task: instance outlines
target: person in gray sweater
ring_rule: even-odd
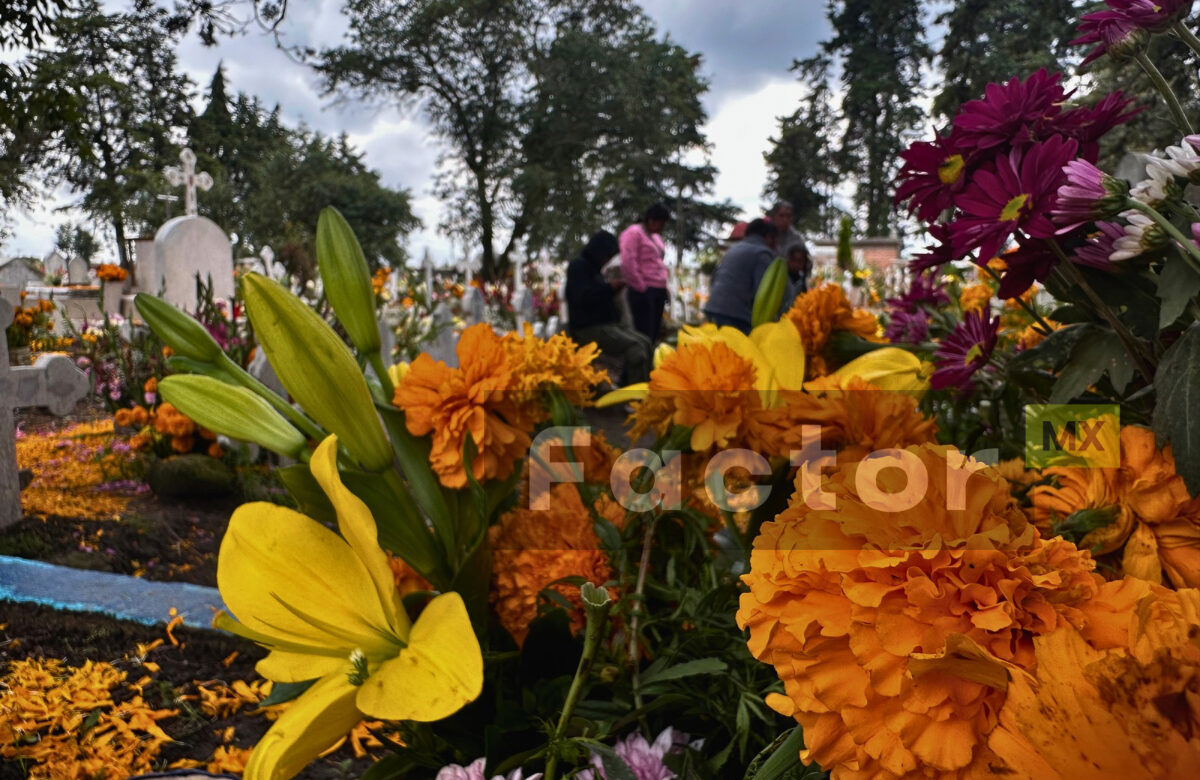
[[[747,227],[744,239],[730,247],[722,258],[713,276],[708,300],[703,310],[708,320],[719,326],[732,326],[746,333],[750,332],[754,300],[761,280],[776,256],[775,248],[778,231],[772,223],[762,219],[754,219]]]

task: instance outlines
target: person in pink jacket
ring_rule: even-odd
[[[665,246],[660,234],[672,214],[663,204],[655,204],[646,211],[641,221],[626,228],[619,236],[620,260],[624,280],[627,285],[627,297],[636,330],[647,336],[653,345],[659,338],[663,313],[668,296],[667,289],[668,272],[665,260]]]

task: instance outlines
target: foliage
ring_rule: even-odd
[[[54,315],[55,305],[50,299],[39,300],[28,306],[24,305],[25,293],[21,291],[22,304],[14,307],[12,322],[6,325],[6,337],[9,348],[31,347],[39,342],[53,341]]]
[[[520,242],[528,237],[530,248],[576,246],[601,218],[631,220],[654,200],[671,195],[693,199],[707,191],[715,172],[706,166],[695,168],[680,163],[683,154],[704,144],[698,129],[705,119],[698,99],[705,87],[696,74],[698,59],[674,45],[656,39],[649,23],[629,2],[603,3],[592,0],[523,0],[503,3],[427,1],[384,5],[370,0],[352,0],[346,5],[351,28],[346,45],[310,53],[330,92],[404,105],[416,100],[448,147],[439,193],[453,205],[446,226],[477,243],[482,254],[481,275],[489,281],[504,273]],[[728,216],[685,203],[698,226]],[[545,110],[550,102],[568,101],[562,112]],[[509,238],[503,250],[496,243],[507,233]],[[581,74],[579,62],[594,63]]]
[[[792,70],[809,89],[801,104],[791,115],[779,118],[779,137],[769,139],[770,148],[764,154],[769,176],[763,193],[775,200],[785,200],[793,204],[795,224],[799,230],[828,234],[832,232],[836,211],[831,201],[833,193],[841,181],[830,142],[836,118],[829,79],[830,58],[819,55],[793,64]]]
[[[93,219],[112,228],[122,266],[129,266],[126,242],[130,235],[129,203],[147,190],[156,172],[169,164],[175,143],[190,117],[187,78],[176,74],[173,40],[163,27],[167,14],[147,0],[139,0],[129,13],[105,13],[96,0],[84,0],[77,12],[58,18],[53,48],[44,48],[32,57],[32,89],[48,89],[52,85],[71,85],[73,125],[53,128],[40,166],[52,181],[68,184],[81,195],[78,206]]]
[[[91,232],[81,225],[68,222],[60,225],[56,231],[55,248],[68,258],[77,257],[90,264],[91,259],[96,255],[100,248],[100,244]]]
[[[987,83],[1004,81],[1014,75],[1024,76],[1039,69],[1061,70],[1068,59],[1068,42],[1075,37],[1073,22],[1079,3],[1075,0],[957,0],[936,17],[935,24],[946,26],[939,52],[941,90],[934,96],[933,113],[946,121],[952,118],[964,102],[982,95]]]
[[[906,135],[922,126],[924,117],[919,102],[923,65],[930,55],[925,40],[921,3],[916,0],[844,0],[829,5],[829,17],[834,36],[822,44],[824,52],[840,64],[839,80],[844,90],[839,112],[844,128],[836,157],[840,172],[856,178],[855,201],[866,236],[886,236],[893,225],[891,180],[897,169],[897,159]]]

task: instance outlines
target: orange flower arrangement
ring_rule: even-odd
[[[572,628],[576,631],[582,628],[585,617],[578,586],[557,581],[577,577],[596,583],[604,583],[613,577],[607,554],[601,548],[593,527],[592,515],[584,505],[575,486],[571,484],[559,484],[552,488],[550,509],[543,511],[519,508],[505,514],[498,525],[490,529],[493,563],[491,601],[498,619],[519,644],[523,644],[529,625],[538,615],[540,593],[547,588],[556,592],[573,605],[570,615]],[[624,510],[614,501],[603,497],[596,506],[596,512],[619,527],[623,524]]]
[[[467,434],[471,436],[478,453],[473,463],[473,474],[478,480],[503,479],[511,475],[514,463],[526,453],[533,427],[549,417],[540,396],[547,384],[562,387],[570,401],[581,406],[589,396],[589,386],[604,375],[589,366],[596,354],[593,344],[581,350],[566,336],[556,336],[548,341],[509,335],[502,339],[486,323],[470,327],[462,334],[457,349],[459,368],[451,368],[423,353],[415,359],[395,390],[394,404],[405,410],[408,430],[418,436],[432,434],[431,465],[444,486],[458,488],[467,484],[462,456]]]
[[[114,264],[104,263],[97,266],[97,276],[101,281],[108,282],[124,282],[128,277],[128,272],[123,268]]]
[[[875,477],[884,496],[860,493],[857,476],[866,463],[844,463],[823,484],[834,500],[834,508],[811,509],[799,493],[775,521],[765,524],[755,543],[737,621],[750,630],[750,653],[777,668],[787,695],[769,695],[767,704],[803,725],[806,747],[801,759],[819,763],[837,778],[961,778],[982,775],[1001,761],[986,744],[1005,694],[992,680],[955,674],[959,648],[972,643],[991,656],[1028,670],[1035,663],[1033,637],[1083,619],[1079,606],[1098,591],[1091,556],[1060,539],[1043,541],[1012,499],[1005,480],[952,448],[925,444],[888,457]],[[921,465],[928,479],[921,491],[897,467]]]
[[[393,271],[389,268],[381,267],[374,272],[371,279],[371,284],[373,291],[376,296],[380,296],[384,294],[387,283]]]
[[[651,372],[649,397],[657,402],[640,404],[634,413],[635,423],[631,438],[635,440],[647,429],[664,430],[671,424],[693,427],[691,446],[694,451],[706,451],[715,445],[723,447],[741,439],[754,413],[762,407],[759,394],[755,389],[756,367],[724,343],[718,342],[686,344],[667,356],[658,368]]]
[[[1192,778],[1200,764],[1200,646],[1195,635],[1200,619],[1200,589],[1172,591],[1132,578],[1104,584],[1104,602],[1119,605],[1105,614],[1091,613],[1091,624],[1082,633],[1068,626],[1034,639],[1037,672],[1008,668],[1007,699],[999,714],[999,727],[989,736],[989,747],[1008,759],[1006,776],[1067,780],[1080,776],[1082,766],[1090,777]]]
[[[883,342],[877,318],[868,311],[851,307],[841,286],[830,283],[826,283],[799,295],[786,315],[798,329],[804,345],[806,360],[806,373],[809,378],[815,378],[830,373],[822,354],[833,331],[847,331],[870,341]]]
[[[1033,518],[1043,529],[1083,511],[1109,512],[1113,520],[1082,538],[1081,546],[1105,555],[1122,549],[1122,571],[1161,584],[1164,573],[1176,587],[1200,587],[1200,499],[1191,497],[1181,477],[1177,474],[1170,445],[1159,451],[1152,430],[1136,426],[1126,426],[1121,429],[1121,467],[1112,469],[1060,467],[1045,468],[1043,475],[1054,479],[1053,484],[1036,486],[1030,491]]]
[[[960,294],[960,306],[963,312],[981,310],[988,306],[993,296],[993,290],[991,286],[985,283],[977,283],[963,288]]]
[[[838,450],[838,462],[859,460],[875,450],[903,447],[935,441],[935,422],[920,412],[918,401],[909,394],[884,391],[857,377],[850,377],[839,385],[808,393],[783,391],[783,405],[760,415],[753,439],[760,452],[783,456],[803,449],[803,425],[821,425],[822,447]]]

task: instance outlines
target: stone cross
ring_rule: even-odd
[[[423,255],[422,264],[424,271],[427,297],[430,306],[433,306],[434,294],[433,269],[433,263],[428,248],[425,248]]]
[[[65,355],[40,355],[34,366],[9,368],[7,340],[0,342],[0,529],[21,520],[20,489],[16,453],[13,409],[27,407],[44,407],[56,416],[65,416],[73,410],[76,404],[89,391],[87,376]],[[0,298],[0,322],[10,322],[13,315],[12,304]]]
[[[185,215],[197,215],[198,211],[196,195],[196,188],[206,192],[213,186],[213,180],[207,172],[195,173],[196,154],[189,148],[184,148],[180,153],[181,167],[170,166],[165,171],[165,175],[171,186],[184,186]]]

